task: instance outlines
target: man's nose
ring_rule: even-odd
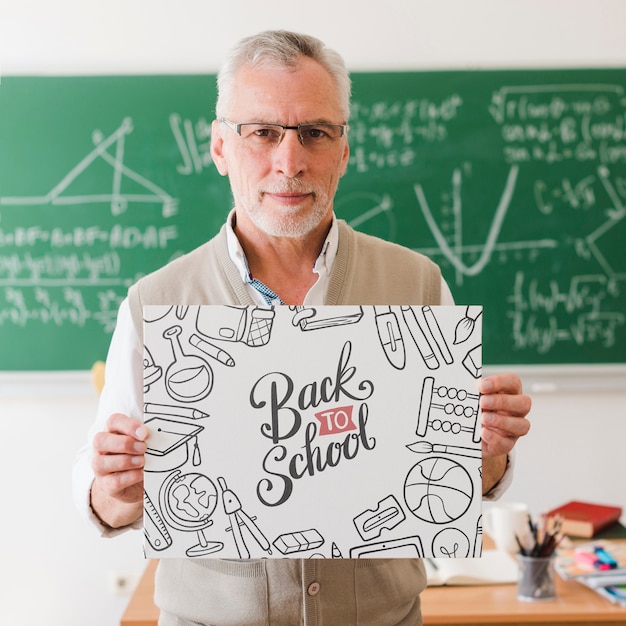
[[[297,129],[285,129],[283,136],[280,142],[274,149],[274,163],[276,168],[287,177],[294,178],[301,174],[304,169],[307,152],[300,139],[299,132]]]

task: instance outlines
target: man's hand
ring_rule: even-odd
[[[132,523],[142,515],[143,507],[143,469],[148,429],[139,421],[119,413],[111,415],[107,421],[105,430],[95,435],[93,442],[93,457],[92,466],[95,476],[91,491],[91,507],[102,522],[114,528],[118,528]]]
[[[531,399],[522,392],[522,385],[518,376],[514,374],[503,374],[486,377],[479,382],[479,391],[482,395],[480,401],[480,406],[482,413],[483,488],[483,494],[487,493],[502,477],[506,468],[507,455],[513,448],[519,438],[527,434],[530,428],[530,423],[526,417],[531,407]]]

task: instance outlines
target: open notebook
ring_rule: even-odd
[[[509,553],[499,550],[484,550],[480,558],[465,559],[434,558],[425,560],[429,586],[454,585],[475,585],[505,583],[512,583],[517,581],[518,575],[517,563]]]

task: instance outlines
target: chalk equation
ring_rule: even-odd
[[[334,204],[335,214],[357,229],[422,252],[439,264],[457,303],[485,305],[484,355],[490,363],[623,362],[619,347],[626,339],[626,72],[614,70],[355,73],[349,134],[350,158]],[[5,351],[0,367],[29,368],[46,329],[55,329],[56,354],[66,354],[63,346],[80,344],[78,337],[104,359],[117,308],[133,281],[212,238],[233,206],[228,181],[218,174],[210,156],[212,76],[56,79],[6,79],[0,129],[8,147],[0,156],[3,178],[0,193],[0,339],[17,349]],[[19,129],[4,121],[21,114],[26,102],[47,101],[56,90],[75,94]],[[21,98],[13,96],[12,81],[25,81]],[[90,367],[76,357],[68,368]]]
[[[378,168],[388,172],[404,167],[407,192],[369,194],[348,190],[337,205],[349,213],[353,226],[394,239],[402,236],[403,211],[415,212],[423,225],[411,247],[437,260],[458,299],[488,301],[491,296],[480,275],[497,275],[505,340],[512,346],[513,361],[520,354],[551,355],[563,344],[610,352],[625,334],[626,222],[626,94],[622,84],[572,82],[502,86],[490,92],[490,98],[474,102],[452,90],[437,101],[418,98],[354,107],[356,134],[350,167],[374,177]],[[453,167],[441,167],[439,148],[466,140],[458,131],[458,121],[470,115],[484,113],[482,134],[490,137],[489,170],[485,169],[478,157],[457,160]],[[415,131],[422,124],[437,124],[439,131],[426,149],[425,138]],[[485,352],[491,355],[487,333]],[[424,149],[426,156],[419,161],[419,151]],[[432,240],[425,245],[424,231]],[[488,179],[489,195],[483,190]],[[433,173],[433,162],[440,168]]]

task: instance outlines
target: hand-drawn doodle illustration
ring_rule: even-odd
[[[154,550],[159,551],[163,550],[172,545],[172,538],[161,516],[145,490],[144,491],[144,534],[148,543]]]
[[[205,354],[215,359],[226,366],[232,367],[235,365],[235,361],[230,354],[221,348],[202,339],[197,334],[192,334],[189,340],[190,344],[197,348]]]
[[[418,519],[435,524],[445,524],[459,519],[468,509],[472,501],[474,490],[472,479],[466,469],[456,461],[442,457],[429,457],[419,462],[411,468],[406,478],[404,493],[406,505]]]
[[[396,313],[392,311],[390,306],[374,306],[376,323],[379,339],[387,359],[392,366],[397,369],[403,369],[406,362],[406,355],[404,343]]]
[[[184,406],[184,407],[172,405],[149,403],[144,403],[144,414],[164,415],[188,419],[200,419],[209,417],[209,414],[192,407]]]
[[[278,549],[281,554],[286,555],[319,548],[324,544],[324,539],[316,529],[307,529],[309,530],[281,534],[272,544]]]
[[[480,342],[482,316],[467,307],[377,306],[267,307],[261,306],[146,306],[144,340],[151,369],[160,371],[144,392],[144,422],[150,433],[144,474],[145,554],[156,558],[214,556],[221,558],[361,558],[434,556],[433,551],[446,550],[452,558],[463,553],[480,554],[482,544],[480,419],[475,378],[462,363],[467,354],[467,342],[452,342],[458,328],[467,329],[470,316],[472,343]],[[189,532],[197,533],[198,541],[189,548]]]
[[[153,383],[160,379],[162,375],[162,368],[156,365],[148,348],[144,346],[144,358],[143,362],[144,366],[144,392],[148,391]]]
[[[167,329],[163,336],[170,340],[175,360],[169,366],[165,375],[166,388],[171,397],[182,402],[192,402],[203,399],[210,393],[213,383],[213,371],[208,362],[196,355],[185,354],[182,349],[179,337],[182,331],[181,326],[174,326]]]
[[[198,312],[196,328],[200,334],[212,339],[236,342],[242,342],[249,346],[262,346],[267,344],[270,339],[272,325],[275,314],[273,308],[259,307],[246,307],[224,306],[218,315],[208,315],[207,307],[201,307]]]
[[[331,549],[331,558],[343,558],[342,552],[341,551],[335,542],[332,542]]]
[[[438,533],[433,540],[432,551],[435,557],[458,558],[468,558],[470,550],[470,542],[466,534],[456,528],[446,528]]]
[[[482,514],[478,518],[476,526],[476,531],[473,549],[473,558],[477,558],[481,556],[482,552]]]
[[[432,339],[441,353],[445,363],[449,364],[453,363],[453,358],[438,321],[431,306],[423,306],[422,310],[426,323]]]
[[[367,558],[376,557],[391,558],[398,556],[423,557],[424,553],[421,540],[419,536],[409,536],[385,541],[369,543],[351,548],[350,553],[350,558]]]
[[[145,421],[145,425],[149,428],[151,433],[148,443],[146,454],[150,456],[152,461],[149,466],[145,468],[145,472],[164,472],[176,469],[185,464],[189,458],[189,443],[193,445],[192,460],[193,466],[199,466],[201,462],[200,450],[197,439],[204,427],[197,424],[190,424],[159,417],[154,417]]]
[[[416,434],[424,437],[429,426],[435,431],[440,430],[457,434],[463,431],[472,433],[472,441],[476,443],[480,442],[480,424],[478,419],[478,408],[479,394],[443,385],[435,388],[435,379],[429,376],[423,379],[422,391],[419,408]],[[472,421],[470,426],[457,421],[434,419],[430,417],[431,410],[441,410],[448,418],[461,417]],[[445,402],[446,397],[449,400],[458,400],[457,404],[451,401]]]
[[[222,498],[225,515],[227,515],[231,525],[226,530],[231,531],[234,539],[238,554],[242,558],[250,558],[250,553],[248,547],[245,541],[241,529],[241,525],[246,528],[261,547],[270,554],[272,553],[270,543],[255,522],[256,517],[252,517],[245,512],[238,497],[232,490],[228,488],[224,477],[218,477],[218,483],[222,491]]]
[[[171,306],[167,307],[147,307],[144,311],[143,318],[145,323],[151,323],[156,322],[168,316],[170,312],[174,307]]]
[[[189,307],[190,306],[176,306],[175,309],[175,314],[177,318],[177,319],[182,320],[186,315],[188,311]]]
[[[465,315],[458,323],[455,329],[454,343],[455,345],[467,341],[470,337],[476,325],[476,320],[482,313],[482,306],[469,305],[466,309]]]
[[[432,443],[428,441],[419,441],[415,443],[405,446],[412,451],[417,453],[426,454],[434,453],[438,454],[445,453],[480,459],[481,457],[481,449],[466,447],[435,443]]]
[[[290,306],[290,310],[296,311],[292,321],[294,326],[298,326],[303,330],[314,330],[356,323],[361,320],[363,314],[362,307],[358,306],[358,311],[349,315],[338,315],[327,307],[294,306]]]
[[[431,344],[424,329],[423,325],[418,318],[413,308],[409,306],[402,306],[401,309],[403,317],[415,344],[426,365],[430,369],[435,369],[439,368],[440,364]]]
[[[159,499],[161,510],[171,526],[182,531],[197,533],[198,543],[186,550],[186,555],[192,557],[205,556],[222,550],[224,546],[223,542],[207,540],[204,530],[213,525],[212,516],[216,508],[218,500],[217,490],[213,482],[205,475],[198,473],[181,474],[180,469],[170,474],[162,484],[159,495]]]
[[[401,506],[392,494],[378,502],[376,508],[367,510],[355,517],[353,521],[358,532],[362,539],[366,541],[379,537],[382,533],[384,529],[391,529],[403,522],[406,518]]]
[[[466,370],[470,373],[472,377],[476,379],[480,378],[482,369],[482,345],[478,345],[469,350],[463,359],[462,363]]]

